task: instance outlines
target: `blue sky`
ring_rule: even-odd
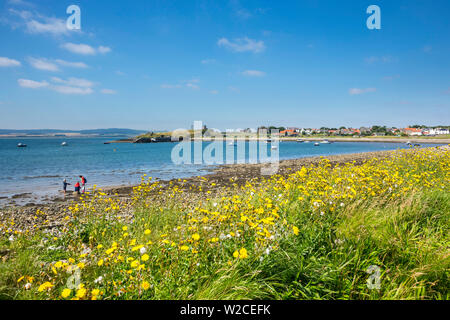
[[[122,127],[150,130],[188,128],[193,120],[202,120],[210,127],[219,129],[255,127],[268,124],[304,127],[366,126],[376,124],[400,126],[416,123],[431,125],[450,124],[450,2],[446,0],[420,1],[405,0],[339,1],[304,0],[300,1],[187,1],[118,1],[0,0],[0,128],[53,128],[76,129]],[[66,8],[73,3],[81,8],[81,31],[66,29]],[[381,30],[368,30],[366,8],[373,3],[381,8]]]

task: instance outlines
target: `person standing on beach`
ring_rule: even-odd
[[[80,175],[79,178],[80,176],[81,184],[81,189],[82,193],[85,193],[85,187],[87,180],[84,176]]]
[[[67,182],[65,178],[63,181],[63,190],[65,195],[66,193],[67,185],[69,185],[71,184]]]

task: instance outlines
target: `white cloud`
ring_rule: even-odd
[[[393,75],[391,76],[386,76],[382,78],[385,80],[392,80],[400,78],[400,75]]]
[[[379,63],[377,62],[384,63],[390,63],[395,61],[395,59],[391,56],[382,56],[380,57],[376,56],[372,56],[365,59],[366,64],[367,63],[370,64]]]
[[[358,95],[366,93],[375,92],[376,90],[376,88],[366,88],[362,89],[358,88],[353,88],[349,89],[349,94],[352,95]]]
[[[7,11],[13,15],[19,16],[21,18],[25,20],[28,19],[30,19],[33,15],[30,11],[24,10],[20,10],[11,9],[11,8]]]
[[[220,92],[217,90],[211,90],[210,93],[214,95],[216,95]]]
[[[170,89],[186,87],[192,89],[200,89],[199,85],[197,83],[201,82],[200,81],[199,79],[195,79],[194,77],[194,79],[183,81],[181,82],[184,84],[174,84],[176,85],[170,84],[163,84],[162,83],[161,88],[166,89]]]
[[[39,88],[46,87],[50,84],[48,82],[44,81],[40,82],[32,80],[26,79],[18,79],[18,83],[21,87],[28,88],[36,89]]]
[[[110,89],[102,89],[100,92],[103,94],[108,94],[110,95],[118,93],[114,90]]]
[[[193,89],[199,89],[199,86],[195,84],[191,83],[187,83],[186,86],[187,87]]]
[[[0,57],[0,67],[12,67],[21,66],[21,63],[19,61],[12,59],[10,59],[6,57]]]
[[[73,53],[85,55],[95,55],[98,53],[104,54],[109,52],[112,50],[108,47],[102,46],[99,46],[97,49],[89,45],[85,44],[64,43],[66,44],[61,45],[61,47]]]
[[[3,19],[8,24],[14,29],[21,27],[25,29],[25,32],[32,34],[50,34],[56,36],[61,35],[65,35],[69,34],[69,30],[67,28],[65,19],[63,19],[52,17],[48,17],[37,12],[33,12],[25,10],[18,10],[11,8],[8,11],[11,16]],[[19,17],[19,20],[11,18],[14,16]]]
[[[15,5],[29,6],[33,6],[34,5],[26,1],[22,0],[8,0],[8,4]]]
[[[66,26],[66,22],[62,19],[52,18],[45,18],[45,22],[40,22],[33,19],[26,22],[26,30],[30,33],[34,34],[49,33],[55,35],[65,34],[69,32]]]
[[[246,9],[244,8],[240,9],[235,11],[236,16],[237,16],[242,19],[247,19],[251,17],[252,17],[252,13]]]
[[[72,62],[59,59],[56,59],[55,62],[60,65],[62,66],[76,68],[83,68],[81,69],[89,68],[87,67],[89,66],[82,62]]]
[[[66,80],[56,77],[52,77],[51,80],[56,83],[65,84],[65,85],[78,87],[87,88],[93,87],[95,84],[94,82],[84,79],[71,77]]]
[[[104,46],[99,46],[97,50],[98,50],[98,52],[103,54],[108,53],[112,50],[108,47]]]
[[[50,71],[54,72],[59,71],[59,67],[55,64],[51,62],[46,59],[43,59],[29,58],[28,61],[34,68],[41,70]]]
[[[64,94],[70,94],[85,95],[93,93],[93,92],[92,88],[84,88],[68,86],[52,86],[51,89],[57,92]]]
[[[52,76],[51,81],[57,84],[50,84],[46,81],[42,81],[40,82],[32,80],[24,79],[19,79],[18,82],[21,87],[36,89],[43,88],[47,88],[53,91],[63,94],[67,94],[84,95],[91,94],[95,91],[91,88],[96,84],[88,80],[77,78],[70,78],[66,80]]]
[[[263,77],[267,74],[265,72],[256,70],[246,70],[242,72],[243,75],[253,77]]]
[[[260,41],[255,40],[246,37],[242,38],[234,39],[234,41],[231,41],[226,38],[223,38],[219,39],[217,43],[219,47],[224,47],[234,52],[246,52],[248,51],[256,53],[262,52],[265,48],[264,42],[260,40]]]

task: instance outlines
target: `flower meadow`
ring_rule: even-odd
[[[289,174],[258,178],[239,185],[232,182],[228,187],[217,187],[205,177],[198,185],[189,185],[182,180],[168,186],[144,176],[128,201],[95,189],[67,207],[60,225],[49,226],[46,212],[37,210],[32,228],[24,229],[19,221],[5,220],[0,223],[0,249],[5,252],[0,261],[0,297],[4,299],[63,299],[68,300],[155,299],[449,299],[450,238],[450,149],[429,148],[393,151],[388,157],[370,159],[361,164],[347,163],[332,165],[325,157],[316,165],[311,165]],[[379,289],[368,287],[372,275],[366,271],[372,266],[379,268]]]

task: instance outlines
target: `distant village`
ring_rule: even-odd
[[[336,128],[328,128],[324,127],[320,128],[274,127],[275,126],[265,127],[260,127],[257,129],[265,129],[270,132],[273,128],[279,130],[279,136],[292,137],[310,135],[343,136],[427,136],[450,135],[450,126],[440,127],[429,127],[416,125],[410,127],[400,128],[381,126],[364,127],[356,128],[348,128],[344,127]],[[239,130],[239,131],[248,133],[257,131],[250,129]]]

